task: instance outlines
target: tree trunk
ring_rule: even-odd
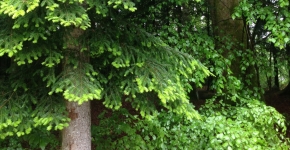
[[[269,77],[266,72],[266,77],[268,86],[268,90],[271,90],[272,86],[272,79],[271,72]],[[272,53],[270,49],[270,53],[269,64],[270,68],[272,65]]]
[[[62,130],[62,150],[91,150],[91,118],[90,105],[90,101],[84,103],[80,105],[79,106],[77,102],[71,102],[67,101],[66,106],[69,113],[69,117],[71,120],[68,127]]]
[[[290,95],[290,68],[288,68],[288,80],[288,85],[282,90],[281,95]],[[288,45],[290,44],[286,45],[286,52],[288,60],[288,67],[290,66],[290,45]]]
[[[279,78],[279,72],[277,64],[277,61],[275,57],[274,60],[274,76],[275,74],[274,79],[274,88],[278,89],[279,90],[280,89]]]
[[[238,0],[209,0],[210,4],[210,11],[214,36],[218,37],[219,40],[216,40],[216,47],[217,49],[222,48],[223,44],[228,44],[225,42],[233,42],[233,45],[230,50],[224,50],[222,55],[226,58],[228,58],[231,52],[231,51],[240,50],[244,50],[247,48],[248,44],[247,33],[245,25],[242,18],[238,18],[234,20],[233,20],[231,16],[233,15],[234,9],[238,5],[240,1]],[[231,66],[230,66],[234,76],[240,78],[244,84],[248,86],[250,89],[255,86],[256,87],[258,82],[256,78],[257,78],[255,69],[253,65],[251,65],[246,69],[246,73],[242,73],[242,71],[240,68],[241,62],[241,58],[237,56],[236,56],[234,61],[232,61]],[[253,74],[253,75],[250,79],[250,85],[249,86],[246,79],[249,79],[248,74]],[[224,40],[222,39],[226,37],[230,38],[230,41]]]
[[[273,55],[272,54],[273,58],[274,74],[274,87],[272,87],[273,89],[278,90],[279,90],[280,85],[279,84],[279,76],[278,63],[277,58],[278,54],[276,53],[278,53],[278,49],[273,45],[275,44],[271,44],[270,47],[270,51],[271,51]]]
[[[211,16],[213,31],[213,35],[220,38],[218,39],[221,39],[216,41],[216,48],[218,49],[222,47],[222,45],[227,44],[222,42],[229,42],[227,41],[223,41],[222,38],[225,37],[229,37],[232,41],[233,42],[238,43],[236,42],[242,43],[246,45],[247,44],[246,35],[244,31],[244,25],[242,20],[233,20],[231,16],[233,13],[235,7],[239,4],[239,0],[210,0]],[[231,68],[235,76],[237,76],[241,74],[240,68],[239,65],[239,60],[236,60],[238,61],[233,62]],[[231,48],[236,49],[240,49],[240,50],[244,49],[244,47],[239,45],[240,44],[236,44]],[[224,57],[227,58],[229,54],[229,51],[225,50],[223,53]]]
[[[66,101],[66,106],[69,116],[71,120],[68,127],[64,128],[62,132],[62,150],[91,150],[91,112],[90,101],[82,103],[83,104],[79,105],[78,102],[74,102]],[[69,72],[73,70],[72,66],[68,62],[73,53],[73,57],[77,58],[79,62],[79,68],[81,65],[81,63],[85,63],[89,62],[89,57],[84,54],[84,52],[81,52],[82,45],[80,43],[78,38],[82,35],[83,35],[84,31],[81,29],[77,28],[73,29],[71,33],[64,37],[67,43],[67,54],[64,59],[63,67],[63,71],[67,71]]]

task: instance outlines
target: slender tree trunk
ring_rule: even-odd
[[[274,84],[275,88],[280,89],[279,80],[279,71],[277,65],[277,61],[275,57],[274,62],[275,66],[274,67],[274,71],[275,77],[274,75],[274,80],[275,86]]]
[[[258,65],[256,64],[254,65],[256,73],[257,84],[259,88],[263,87],[261,86],[260,75],[260,71],[258,70],[260,70]]]
[[[214,34],[211,31],[211,11],[210,13],[211,9],[210,0],[206,0],[205,2],[207,7],[206,12],[206,24],[207,34],[208,36],[212,36]],[[207,89],[208,93],[210,91],[213,84],[214,78],[211,74],[210,76],[208,76],[206,81],[207,83]],[[212,59],[208,60],[210,61],[210,66],[214,67],[215,63],[214,65],[214,60]]]
[[[278,63],[277,58],[278,54],[277,56],[278,51],[275,47],[274,44],[271,44],[271,50],[273,54],[273,58],[274,72],[274,88],[279,90],[280,85],[279,84],[279,76]]]
[[[72,102],[68,101],[66,103],[66,107],[69,114],[69,117],[71,120],[68,127],[64,128],[62,132],[62,150],[91,150],[91,114],[90,101],[84,103],[80,105],[76,102]],[[64,60],[63,70],[68,72],[73,70],[72,66],[67,62],[72,54],[77,58],[79,59],[79,66],[81,66],[81,63],[88,62],[89,62],[89,58],[82,52],[81,51],[82,46],[78,40],[78,38],[85,32],[79,28],[75,28],[70,34],[65,37],[67,41],[68,47],[67,46],[68,54]]]
[[[258,55],[255,49],[255,48],[256,42],[255,44],[256,31],[258,27],[257,24],[255,26],[252,33],[250,31],[250,26],[248,25],[245,17],[243,17],[243,21],[247,36],[247,47],[253,52],[254,56]],[[249,68],[252,68],[252,72],[249,73],[253,73],[255,72],[256,74],[256,78],[255,78],[257,82],[252,85],[256,86],[255,85],[260,88],[261,88],[260,78],[259,67],[257,63],[256,61],[255,64],[250,66]],[[258,19],[257,23],[259,21]]]
[[[266,77],[268,88],[268,90],[271,90],[272,86],[272,77],[270,76],[269,78],[267,74],[266,73]]]
[[[268,90],[271,90],[272,86],[272,78],[271,73],[269,77],[266,73],[267,82],[268,86]],[[271,61],[272,57],[272,53],[270,49],[270,53],[269,64],[270,68],[272,65],[272,59]]]

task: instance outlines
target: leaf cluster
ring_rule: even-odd
[[[251,0],[247,1],[242,1],[236,9],[235,7],[235,13],[233,14],[233,18],[238,18],[244,16],[249,24],[253,23],[255,24],[259,22],[256,20],[261,20],[265,21],[265,24],[264,29],[270,32],[270,35],[268,39],[268,42],[273,43],[276,45],[275,46],[280,48],[281,49],[285,48],[286,44],[288,44],[289,40],[289,30],[288,30],[290,26],[289,13],[289,1],[284,0],[278,1],[262,1]]]

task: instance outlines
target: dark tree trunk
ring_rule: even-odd
[[[277,47],[276,49],[272,43],[271,45],[271,49],[273,54],[273,58],[274,72],[274,89],[278,89],[278,91],[280,87],[279,82],[279,74],[278,63],[277,58],[278,54],[277,54],[278,52]]]
[[[191,83],[192,89],[193,90],[189,93],[190,99],[191,101],[198,100],[200,100],[199,93],[197,89],[197,87],[195,83],[193,82]]]
[[[269,77],[266,73],[267,84],[268,86],[268,90],[271,90],[272,86],[272,78],[271,73]],[[270,53],[269,64],[270,68],[272,65],[272,53],[270,49]]]

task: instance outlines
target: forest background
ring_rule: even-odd
[[[61,149],[65,150],[118,149],[290,149],[289,140],[286,136],[286,128],[289,123],[289,116],[278,112],[273,108],[265,104],[265,91],[275,91],[276,95],[289,97],[290,89],[289,83],[290,73],[289,63],[290,49],[289,43],[290,13],[289,1],[285,0],[171,0],[165,1],[157,0],[24,0],[1,0],[0,5],[0,144],[1,149]]]

